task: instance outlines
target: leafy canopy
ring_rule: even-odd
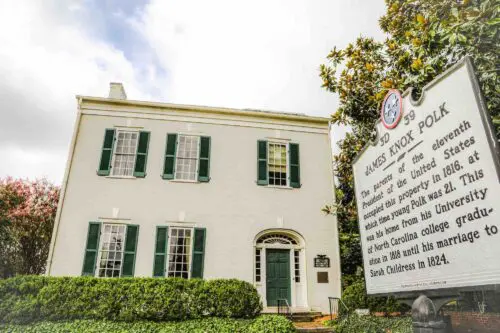
[[[336,192],[337,201],[333,206],[325,208],[327,212],[336,212],[340,227],[340,237],[342,268],[343,274],[354,274],[362,265],[357,224],[357,213],[354,199],[352,167],[353,160],[371,137],[374,123],[379,117],[380,105],[389,88],[403,90],[412,87],[417,93],[427,83],[466,55],[471,56],[476,69],[477,76],[496,129],[497,137],[500,137],[500,86],[498,75],[500,65],[499,54],[500,0],[386,0],[386,11],[379,21],[380,27],[387,35],[386,41],[377,41],[371,38],[361,37],[341,50],[336,47],[327,55],[327,63],[320,66],[320,75],[325,89],[339,95],[340,106],[332,116],[332,122],[349,126],[354,130],[339,142],[340,153],[333,157],[338,184]]]
[[[8,178],[0,181],[0,277],[4,278],[18,274],[44,274],[57,207],[59,195],[59,188],[44,179],[32,181]]]

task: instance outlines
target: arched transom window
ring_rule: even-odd
[[[275,244],[294,245],[298,245],[297,241],[293,238],[287,235],[275,233],[270,233],[272,234],[266,234],[262,236],[257,240],[256,244]]]
[[[293,269],[292,274],[294,274],[294,279],[296,283],[301,283],[300,270],[300,259],[304,242],[300,237],[300,236],[278,231],[271,231],[264,234],[257,238],[255,242],[255,282],[260,284],[263,279],[263,274],[265,274],[265,248],[272,248],[289,249],[293,255],[293,262],[291,266]]]

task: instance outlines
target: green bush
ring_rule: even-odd
[[[46,287],[48,280],[42,276],[18,276],[20,277],[0,280],[0,323],[4,321],[4,317],[8,322],[8,318],[19,318],[18,322],[29,322],[34,320],[38,317],[40,305],[39,307],[38,297],[39,291]]]
[[[411,317],[396,317],[392,318],[368,316],[360,316],[353,314],[347,318],[333,325],[336,333],[385,333],[389,332],[394,333],[413,333],[412,325]]]
[[[178,333],[182,332],[199,333],[276,333],[290,333],[295,332],[293,325],[289,320],[281,316],[264,315],[255,319],[207,318],[176,322],[164,322],[140,321],[130,323],[94,320],[77,320],[66,322],[52,322],[46,321],[34,323],[26,325],[8,324],[0,325],[0,331],[4,331],[12,333],[56,333],[60,332],[69,333],[113,333],[117,332],[128,333]]]
[[[206,281],[202,287],[202,297],[203,304],[207,304],[203,310],[208,311],[209,315],[219,317],[248,318],[252,318],[258,315],[262,309],[261,301],[254,286],[248,283],[235,279],[230,280],[212,280]]]
[[[262,310],[259,296],[255,288],[249,283],[237,280],[216,280],[206,281],[198,279],[162,278],[122,278],[118,279],[86,277],[56,277],[22,276],[0,281],[0,322],[9,323],[27,323],[37,320],[56,320],[89,319],[125,321],[150,320],[157,321],[167,321],[193,319],[209,316],[239,318],[253,318]]]
[[[403,313],[409,310],[408,306],[402,303],[397,302],[395,298],[391,297],[377,297],[367,296],[365,288],[364,280],[358,280],[345,289],[342,296],[342,299],[344,303],[351,312],[357,309],[370,309],[371,312],[386,312],[384,313],[401,312]]]
[[[292,333],[296,332],[295,328],[292,322],[286,318],[282,316],[272,315],[262,315],[255,320],[249,326],[247,330],[248,333]]]
[[[131,323],[107,321],[85,320],[77,320],[69,322],[39,322],[27,325],[11,325],[0,326],[0,331],[5,331],[13,333],[21,332],[52,333],[62,332],[69,333],[99,333],[104,332],[156,333],[177,333],[181,332],[208,333],[241,333],[246,332],[250,321],[225,318],[207,318],[177,322],[166,322],[162,323],[147,321],[140,321]]]

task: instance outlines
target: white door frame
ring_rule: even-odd
[[[254,258],[253,262],[254,276],[254,285],[260,289],[264,307],[267,307],[267,297],[266,274],[267,262],[266,249],[278,249],[289,250],[291,301],[290,307],[307,307],[307,286],[305,258],[305,243],[301,235],[291,230],[281,229],[274,229],[264,231],[258,234],[254,242]],[[258,241],[264,236],[269,236],[271,235],[282,236],[293,239],[296,244],[289,243],[287,244],[280,243],[278,239],[261,242]],[[294,251],[299,249],[299,261],[300,281],[298,284],[295,280],[295,268]],[[256,250],[260,248],[260,282],[256,282],[255,274],[256,266]],[[302,304],[298,304],[297,288],[302,289]]]

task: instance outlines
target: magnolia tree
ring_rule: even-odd
[[[336,191],[337,203],[324,209],[328,212],[336,212],[340,227],[340,237],[342,269],[344,275],[359,273],[362,267],[352,173],[352,161],[371,137],[374,123],[379,117],[380,105],[389,88],[404,90],[412,86],[417,91],[439,74],[467,55],[472,58],[480,84],[499,137],[500,137],[500,85],[498,74],[500,67],[500,58],[498,54],[500,50],[500,11],[499,0],[386,0],[386,12],[379,20],[381,29],[388,35],[384,42],[362,37],[342,49],[334,48],[327,56],[328,62],[320,67],[324,88],[339,95],[340,106],[332,116],[333,123],[348,125],[353,129],[352,133],[339,143],[340,153],[334,157],[338,186]]]
[[[0,180],[0,277],[4,278],[18,274],[44,274],[56,212],[59,195],[59,188],[44,179],[33,181],[8,178]]]

